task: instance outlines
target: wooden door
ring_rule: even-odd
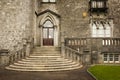
[[[45,21],[45,22],[43,26],[43,46],[53,46],[54,44],[54,30],[53,23],[49,20]]]
[[[52,28],[48,27],[50,28],[47,27],[45,28],[43,28],[43,45],[46,46],[53,46],[54,44],[54,28],[50,27]]]

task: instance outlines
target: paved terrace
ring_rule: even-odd
[[[87,72],[87,67],[83,67],[83,68],[75,70],[68,71],[64,71],[52,72],[27,72],[13,71],[6,70],[4,69],[0,69],[0,80],[96,80],[94,78],[90,76]]]

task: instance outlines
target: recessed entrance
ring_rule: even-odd
[[[54,28],[52,22],[48,20],[46,20],[43,26],[43,46],[53,46],[54,44]]]

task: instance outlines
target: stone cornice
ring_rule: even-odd
[[[39,13],[38,14],[35,10],[35,13],[37,17],[42,15],[48,12],[60,18],[61,16],[55,12],[52,11],[48,9],[44,11],[43,11]]]

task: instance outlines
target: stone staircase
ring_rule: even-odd
[[[17,62],[13,64],[8,66],[8,67],[5,68],[10,70],[25,71],[55,71],[68,70],[77,69],[83,66],[80,65],[80,64],[67,59],[63,59],[65,58],[61,57],[60,52],[60,48],[56,47],[36,47],[33,51],[33,53],[28,57]]]

